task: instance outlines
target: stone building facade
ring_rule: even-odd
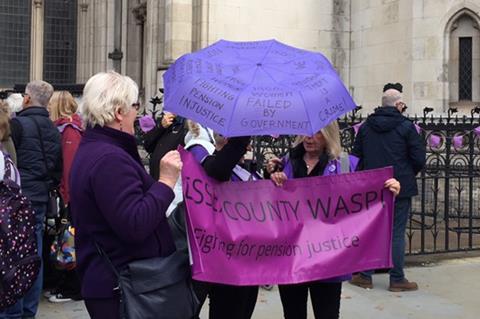
[[[202,48],[222,38],[241,41],[273,38],[291,45],[324,53],[336,68],[358,105],[368,112],[379,104],[382,87],[386,82],[401,82],[404,86],[404,93],[409,113],[420,113],[425,106],[433,107],[436,113],[443,113],[450,107],[457,107],[459,111],[469,113],[480,101],[480,0],[226,0],[66,0],[76,7],[76,47],[74,78],[77,83],[84,83],[93,73],[113,69],[130,76],[140,85],[145,101],[157,94],[162,84],[162,75],[171,63],[181,55]],[[29,79],[41,78],[45,71],[44,11],[50,0],[1,0],[18,2],[27,1],[30,6],[30,58]]]

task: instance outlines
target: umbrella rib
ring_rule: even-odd
[[[306,113],[306,117],[308,120],[309,125],[310,123],[311,133],[312,135],[316,133],[317,132],[314,132],[312,124],[312,120],[310,118],[309,114],[304,106],[305,115]],[[304,105],[306,105],[305,100],[303,94],[299,91],[297,91],[297,92],[301,98],[303,102]]]
[[[281,70],[271,66],[270,64],[269,64],[265,66],[278,72],[281,73],[291,76],[302,75],[318,74],[318,72],[314,72],[298,73],[289,73],[283,70]]]
[[[243,88],[236,97],[234,102],[233,105],[232,111],[230,115],[229,122],[228,120],[229,125],[229,129],[230,128],[230,127],[235,110],[236,106],[237,106],[238,100],[242,94],[246,91],[246,89],[250,87],[253,84],[249,84]],[[227,130],[229,131],[231,130]]]
[[[261,69],[276,83],[280,86],[281,86],[293,91],[296,91],[299,95],[303,102],[303,105],[306,105],[304,97],[302,93],[298,90],[293,90],[287,86],[283,84],[278,82],[273,78],[271,74],[270,74],[263,68]],[[311,130],[312,134],[314,134],[313,129],[312,122],[309,115],[305,107],[304,109],[305,113],[308,120],[308,122],[310,125]]]
[[[265,60],[267,56],[270,52],[271,51],[273,46],[275,43],[273,40],[270,46],[267,50],[265,54],[261,60],[262,65]]]
[[[286,85],[279,82],[268,72],[264,69],[266,68],[261,68],[264,73],[267,74],[270,79],[277,84],[277,85],[282,86],[288,89],[292,89]]]
[[[241,59],[245,61],[247,61],[255,65],[256,63],[257,62],[253,61],[246,57],[240,55],[238,51],[234,51],[235,54],[237,58]]]

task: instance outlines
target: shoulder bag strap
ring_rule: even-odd
[[[9,173],[9,166],[7,161],[6,156],[0,149],[0,167],[2,167],[4,174],[5,175],[1,176],[0,181],[8,179],[8,176],[12,173]]]
[[[120,274],[119,273],[108,256],[98,243],[95,240],[94,242],[95,246],[99,254],[109,267],[118,279],[120,276]]]

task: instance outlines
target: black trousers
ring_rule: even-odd
[[[193,281],[193,285],[198,298],[202,305],[208,294],[209,300],[209,319],[249,319],[252,317],[258,294],[258,286],[234,286]]]
[[[338,319],[339,317],[341,289],[342,283],[340,282],[323,282],[318,281],[314,282],[292,285],[279,285],[279,290],[285,319],[307,319],[307,304],[308,292],[310,291],[311,298],[315,319]]]

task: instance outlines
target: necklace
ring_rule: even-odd
[[[314,161],[307,162],[307,161],[305,158],[304,161],[306,165],[308,171],[309,169],[314,167],[318,162],[318,159],[312,160]]]

